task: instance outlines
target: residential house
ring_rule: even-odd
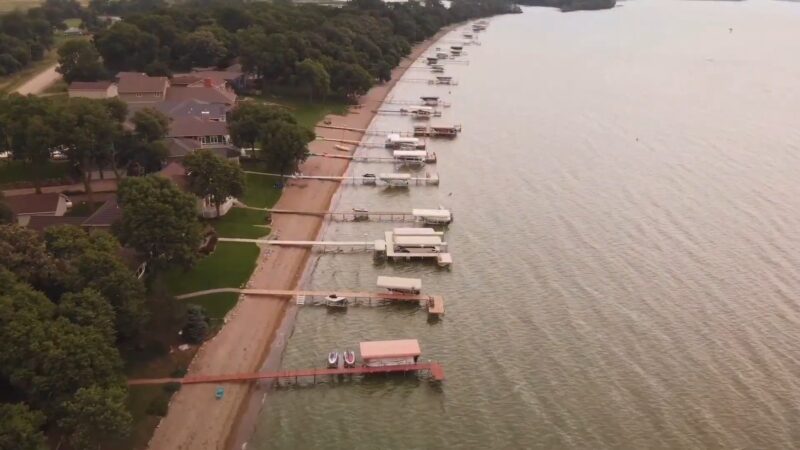
[[[174,102],[178,102],[192,100],[208,103],[212,103],[225,104],[229,109],[236,105],[237,96],[235,92],[222,86],[217,86],[205,79],[202,86],[172,86],[167,90],[165,100]]]
[[[127,72],[120,72],[117,76],[118,81],[117,88],[119,98],[128,103],[152,103],[161,102],[165,100],[169,83],[168,78],[164,77],[151,77],[143,73]]]
[[[241,155],[241,150],[231,144],[203,145],[199,142],[193,139],[183,138],[169,138],[167,141],[167,148],[169,152],[169,160],[181,159],[192,152],[202,149],[210,151],[221,157],[233,162],[238,163]]]
[[[117,97],[118,93],[117,86],[113,83],[109,81],[87,82],[80,82],[76,81],[71,83],[68,88],[68,95],[70,98],[79,97],[94,99],[105,99]]]
[[[122,211],[117,202],[116,195],[111,195],[95,212],[88,216],[46,216],[42,215],[30,217],[25,226],[38,231],[42,231],[48,227],[60,225],[73,225],[82,227],[87,229],[110,229],[113,224],[122,217]]]
[[[184,166],[179,161],[171,161],[157,174],[169,179],[183,190],[188,192],[189,176]],[[213,218],[217,217],[217,210],[215,205],[210,201],[210,197],[197,199],[197,204],[198,214],[204,218]],[[228,197],[224,203],[220,207],[220,216],[225,215],[233,206],[236,200],[234,197]]]
[[[42,194],[30,194],[5,197],[4,201],[8,206],[12,212],[18,224],[22,226],[27,225],[32,216],[63,216],[72,205],[68,198],[65,195],[57,193],[44,193]]]
[[[205,69],[193,69],[190,73],[174,74],[172,81],[172,85],[185,85],[182,83],[187,83],[196,85],[204,80],[209,80],[217,86],[223,85],[227,88],[237,91],[240,91],[246,87],[246,75],[242,72],[241,65],[236,64],[229,67],[223,70]]]

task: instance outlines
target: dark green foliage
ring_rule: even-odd
[[[100,60],[100,56],[93,44],[87,41],[81,40],[69,40],[62,45],[58,50],[59,60],[59,66],[57,70],[63,75],[64,80],[68,83],[75,81],[95,81],[105,77],[105,70]]]
[[[123,441],[131,433],[132,418],[126,407],[127,390],[116,386],[106,388],[94,385],[89,387],[79,389],[72,398],[64,403],[65,417],[58,422],[59,426],[69,434],[73,448],[98,448],[101,443],[112,441]]]
[[[200,226],[197,215],[197,200],[191,195],[183,192],[169,180],[159,176],[151,176],[126,178],[119,184],[118,199],[123,211],[123,216],[119,224],[118,232],[122,242],[140,252],[154,268],[161,268],[172,266],[191,267],[197,258],[197,250],[200,244]]]
[[[354,96],[363,93],[376,81],[387,80],[391,69],[412,49],[410,44],[430,37],[445,25],[478,17],[515,11],[508,0],[453,0],[450,10],[437,0],[423,2],[387,3],[371,0],[356,0],[337,8],[314,5],[295,5],[290,2],[244,2],[240,3],[210,2],[215,6],[209,7],[202,2],[189,2],[161,8],[140,9],[97,37],[96,44],[110,70],[151,70],[157,66],[160,72],[188,69],[192,66],[223,66],[237,57],[247,71],[259,78],[264,88],[275,86],[301,88],[313,96],[323,97],[330,91],[345,96]],[[110,2],[95,0],[91,6],[110,11],[115,8],[127,9],[133,4],[132,0]]]
[[[30,410],[28,406],[24,404],[14,404],[0,403],[0,449],[5,450],[43,450],[47,449],[43,433],[40,430],[45,420],[45,416],[40,412]]]
[[[0,76],[12,74],[20,70],[33,61],[41,60],[44,55],[44,51],[52,46],[54,26],[67,18],[72,16],[63,17],[69,12],[49,7],[61,2],[50,0],[44,6],[31,9],[25,12],[19,11],[13,11],[0,16]]]
[[[195,344],[199,344],[203,342],[209,331],[208,319],[204,310],[201,306],[195,305],[189,305],[187,311],[186,324],[183,329],[183,337],[189,342]]]
[[[202,199],[208,198],[212,204],[216,207],[217,217],[220,217],[220,206],[226,202],[228,197],[240,197],[244,192],[245,180],[243,172],[239,165],[221,157],[208,150],[198,150],[184,157],[183,163],[189,173],[188,178],[190,191]]]
[[[307,144],[314,138],[314,134],[302,126],[282,121],[274,121],[267,124],[260,142],[260,146],[263,157],[268,166],[278,171],[281,176],[295,172],[308,155]]]

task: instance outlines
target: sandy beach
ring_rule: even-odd
[[[167,415],[162,420],[150,441],[149,448],[154,450],[205,449],[219,450],[232,447],[234,427],[247,402],[252,386],[243,384],[226,384],[224,399],[218,400],[214,397],[215,385],[186,385],[174,395]],[[244,296],[228,315],[226,325],[216,336],[201,347],[189,368],[188,375],[198,375],[249,372],[258,371],[268,355],[272,341],[284,318],[288,304],[286,299]],[[310,250],[299,248],[271,247],[261,249],[258,264],[248,283],[248,287],[268,289],[295,289],[310,257]],[[408,67],[428,48],[452,28],[445,28],[432,38],[414,47],[411,54],[393,71],[391,81],[372,88],[346,116],[329,116],[332,125],[366,130],[375,115],[374,111],[387,96]],[[286,187],[275,208],[285,209],[327,210],[339,186],[338,182],[312,180],[295,181]],[[290,240],[313,240],[317,238],[324,220],[318,217],[293,215],[276,215],[273,219],[273,237]],[[349,160],[334,158],[312,158],[301,166],[301,172],[308,175],[324,175],[339,176],[346,172]],[[326,129],[317,127],[315,131],[319,137],[360,141],[364,134],[360,132]],[[316,153],[333,153],[335,142],[316,140],[309,145],[310,151]]]

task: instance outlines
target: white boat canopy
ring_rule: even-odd
[[[379,178],[383,180],[410,180],[411,178],[411,174],[405,173],[383,173],[378,175],[378,179]]]
[[[443,232],[439,232],[432,228],[426,228],[406,227],[404,228],[397,228],[393,229],[393,234],[397,236],[431,236],[429,235],[438,236],[443,235]]]
[[[427,157],[427,152],[424,150],[397,150],[392,153],[395,158],[421,158],[423,159]]]
[[[379,276],[377,280],[377,286],[381,288],[392,289],[396,290],[417,291],[417,292],[421,291],[422,285],[422,280],[414,278],[407,278],[383,276]]]
[[[412,209],[412,215],[419,218],[428,218],[451,219],[451,214],[449,210],[441,209]]]
[[[439,246],[441,246],[443,243],[440,236],[394,236],[394,244],[399,246],[408,247]]]
[[[419,342],[415,339],[407,339],[403,340],[383,341],[360,342],[360,353],[363,360],[386,358],[411,357],[419,356],[421,353]]]

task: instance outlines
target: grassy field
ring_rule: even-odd
[[[220,219],[209,220],[208,223],[214,227],[220,237],[241,238],[256,239],[264,236],[269,233],[269,228],[265,226],[266,217],[266,213],[262,211],[253,210],[238,208],[232,208],[227,214]]]
[[[346,113],[349,105],[342,101],[337,100],[319,101],[312,102],[307,100],[293,99],[276,99],[275,102],[285,106],[289,109],[301,125],[311,129],[328,114],[342,115]]]
[[[190,300],[189,303],[190,303],[202,306],[205,310],[207,314],[211,319],[222,320],[225,316],[237,303],[239,295],[235,293],[216,293]]]
[[[246,189],[245,194],[241,200],[244,203],[249,206],[263,208],[271,207],[277,202],[281,194],[280,190],[274,187],[280,178],[271,176],[254,174],[246,174]],[[249,171],[249,168],[244,169]],[[257,168],[253,168],[255,171]]]
[[[176,295],[203,290],[227,287],[238,288],[245,284],[253,270],[260,250],[255,244],[239,243],[223,243],[217,243],[216,248],[212,254],[200,260],[191,271],[174,270],[165,274],[165,283],[171,294]]]
[[[32,168],[27,162],[21,161],[2,161],[0,164],[0,186],[24,182],[28,182],[33,179]],[[49,162],[44,168],[41,175],[43,180],[60,180],[69,178],[70,167],[68,163],[58,162]]]

